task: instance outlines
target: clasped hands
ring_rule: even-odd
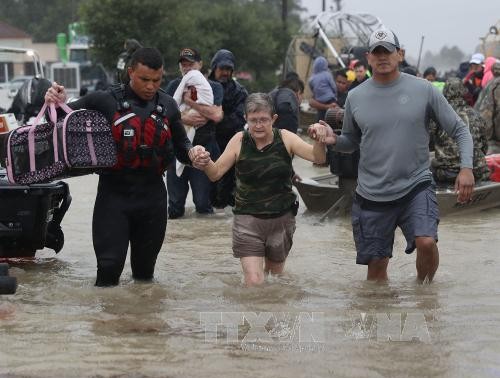
[[[51,86],[52,87],[49,87],[45,95],[45,101],[48,103],[55,103],[53,104],[61,103],[65,103],[67,98],[67,97],[64,86],[60,85],[56,82],[54,81]]]
[[[318,142],[325,144],[336,144],[336,135],[331,127],[327,123],[323,121],[319,121],[319,123],[316,123],[310,126],[307,131],[310,138]]]
[[[192,166],[198,169],[203,170],[209,163],[211,161],[210,154],[203,146],[197,145],[190,149],[188,154],[190,159],[192,163]]]

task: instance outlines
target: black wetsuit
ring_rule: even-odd
[[[94,248],[97,260],[97,275],[96,286],[108,286],[117,285],[125,263],[129,242],[131,251],[131,265],[133,278],[143,280],[150,280],[153,276],[156,259],[164,239],[167,221],[167,194],[162,176],[157,170],[147,169],[124,169],[117,171],[105,171],[100,174],[96,200],[94,208],[92,231]],[[166,116],[169,120],[175,154],[177,159],[186,164],[190,163],[188,153],[191,145],[180,120],[180,113],[174,99],[160,91],[156,96],[162,96],[160,102],[156,99],[149,101],[142,100],[126,85],[124,99],[131,104],[133,111],[143,120],[149,117],[157,103],[163,104],[167,109]],[[118,108],[118,102],[110,91],[106,92],[99,91],[90,94],[68,105],[75,109],[83,108],[101,111],[111,123]]]

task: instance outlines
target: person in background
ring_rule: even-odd
[[[283,272],[285,261],[292,246],[298,204],[296,195],[292,189],[292,157],[296,155],[305,159],[321,163],[326,160],[325,144],[319,140],[326,135],[327,126],[317,124],[309,128],[309,134],[315,141],[313,147],[294,133],[272,127],[277,117],[274,113],[272,100],[268,94],[260,93],[253,93],[246,99],[245,110],[248,129],[237,133],[230,141],[219,159],[215,162],[209,161],[203,169],[213,182],[235,165],[237,182],[232,232],[233,236],[232,247],[234,257],[239,258],[242,266],[246,287],[263,284],[265,273],[279,274]]]
[[[296,75],[288,75],[277,88],[270,92],[269,94],[273,101],[274,107],[278,116],[273,125],[275,128],[288,130],[296,134],[299,126],[300,105],[304,89],[304,82]]]
[[[469,71],[470,64],[468,61],[464,61],[459,64],[457,71],[457,77],[458,77],[463,80],[468,73]]]
[[[474,53],[469,62],[469,70],[465,77],[464,76],[463,82],[468,92],[467,92],[465,97],[470,106],[474,106],[477,99],[482,88],[481,85],[484,70],[483,72],[484,55],[480,53]]]
[[[167,169],[168,213],[169,219],[176,219],[184,216],[186,199],[190,186],[197,214],[209,214],[213,213],[211,197],[212,184],[203,172],[190,166],[185,166],[180,176],[177,176],[175,166]],[[203,146],[209,153],[212,159],[216,160],[221,154],[215,136],[215,124],[222,120],[223,114],[222,107],[223,89],[221,84],[212,80],[208,80],[213,94],[213,105],[203,105],[192,99],[190,92],[186,92],[183,97],[184,102],[197,113],[186,111],[181,113],[181,120],[184,125],[192,125],[196,130],[192,144]],[[177,90],[184,76],[193,70],[202,71],[203,63],[200,53],[196,49],[188,47],[180,50],[178,61],[179,67],[182,76],[170,81],[166,88],[166,94],[173,96]]]
[[[338,106],[343,108],[344,107],[348,92],[349,86],[350,84],[348,80],[346,70],[342,69],[335,72],[334,77],[337,88],[337,104]]]
[[[245,124],[244,111],[244,104],[248,94],[245,88],[233,78],[233,74],[235,67],[235,59],[234,55],[230,50],[222,49],[216,52],[211,62],[211,72],[208,79],[218,82],[222,85],[224,92],[222,104],[223,116],[222,120],[215,125],[216,135],[216,139],[221,152],[225,149],[229,141],[235,134],[243,129]],[[234,205],[234,190],[235,186],[234,169],[230,169],[213,187],[212,194],[212,205],[217,208],[223,208]]]
[[[473,173],[476,182],[488,180],[490,173],[486,161],[485,156],[488,150],[488,142],[486,132],[486,123],[477,111],[465,102],[464,96],[466,89],[462,82],[459,78],[454,77],[447,80],[444,85],[443,94],[446,99],[453,109],[468,127],[472,136],[473,144]],[[443,129],[437,122],[431,122],[431,132],[434,143],[435,155],[431,162],[431,167],[435,180],[439,182],[447,182],[451,183],[455,182],[460,170],[460,158],[459,149],[456,142]]]
[[[358,61],[359,63],[359,59],[352,59],[349,63],[348,68],[346,72],[346,74],[349,84],[351,84],[356,78],[356,76],[354,70],[354,66]],[[366,53],[365,54],[366,56]]]
[[[116,67],[116,75],[115,79],[116,83],[127,84],[130,79],[128,75],[128,68],[130,64],[131,57],[136,50],[143,46],[135,39],[127,39],[124,43],[124,50],[119,54]]]
[[[422,77],[426,80],[433,82],[437,80],[437,72],[435,68],[431,66],[424,70],[423,75]]]
[[[313,73],[308,82],[310,88],[312,92],[312,98],[309,105],[317,110],[317,120],[323,120],[327,109],[333,106],[337,106],[337,89],[331,72],[328,66],[328,62],[325,57],[319,56],[314,60],[313,67]]]
[[[289,72],[277,88],[270,92],[269,94],[273,102],[273,104],[277,117],[273,124],[273,128],[285,129],[296,134],[300,125],[300,105],[302,101],[302,97],[304,90],[304,83],[295,72]],[[294,183],[302,178],[293,171],[293,176],[292,180]]]
[[[362,83],[366,81],[369,77],[366,63],[362,61],[358,61],[354,66],[355,79],[351,84],[349,88],[349,91],[351,91]]]
[[[445,82],[438,80],[437,73],[436,69],[434,67],[430,66],[424,70],[423,77],[424,79],[429,81],[430,82],[437,88],[441,91],[443,90]]]
[[[488,57],[485,59],[484,68],[484,72],[483,77],[481,83],[482,88],[485,88],[488,82],[493,79],[493,74],[492,70],[493,66],[498,60],[497,58],[493,57]]]
[[[486,86],[481,92],[477,101],[474,107],[479,112],[486,123],[486,132],[488,140],[493,140],[495,145],[494,148],[497,154],[500,140],[500,61],[497,61],[492,68],[493,79],[488,82]]]

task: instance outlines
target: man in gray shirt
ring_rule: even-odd
[[[398,39],[392,31],[383,28],[373,32],[369,41],[368,63],[372,68],[373,76],[348,94],[346,102],[342,133],[339,137],[329,132],[326,142],[337,152],[352,152],[360,148],[360,160],[358,172],[358,183],[352,209],[352,224],[357,253],[357,263],[368,265],[367,280],[387,281],[387,265],[392,253],[395,228],[400,227],[407,241],[406,253],[412,253],[417,248],[416,266],[418,279],[423,282],[432,280],[439,264],[439,256],[437,246],[437,226],[439,222],[439,213],[434,185],[429,167],[429,119],[435,119],[448,134],[454,138],[460,148],[461,166],[455,185],[459,202],[466,202],[470,200],[474,185],[474,178],[472,173],[473,153],[472,139],[468,129],[444,98],[429,82],[400,72],[398,67],[403,58]]]

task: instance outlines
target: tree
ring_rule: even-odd
[[[230,49],[235,55],[237,60],[236,70],[250,71],[255,79],[255,83],[248,83],[251,89],[267,90],[276,84],[277,79],[274,73],[282,62],[290,36],[298,27],[300,20],[298,14],[297,1],[289,1],[290,16],[287,31],[283,30],[280,2],[265,0],[196,0],[181,2],[177,0],[144,0],[140,2],[133,0],[87,0],[82,3],[80,14],[94,43],[95,57],[109,68],[113,68],[116,63],[117,56],[122,49],[125,39],[134,38],[140,41],[143,45],[156,47],[164,54],[166,71],[171,74],[178,74],[177,57],[180,48],[187,46],[197,47],[202,54],[206,65],[210,64],[209,58],[220,48]]]
[[[32,36],[34,42],[55,42],[57,34],[61,32],[67,32],[68,24],[78,20],[78,9],[80,5],[85,0],[46,0],[42,1],[36,0],[0,0],[0,20],[14,26],[20,25],[23,30]]]

